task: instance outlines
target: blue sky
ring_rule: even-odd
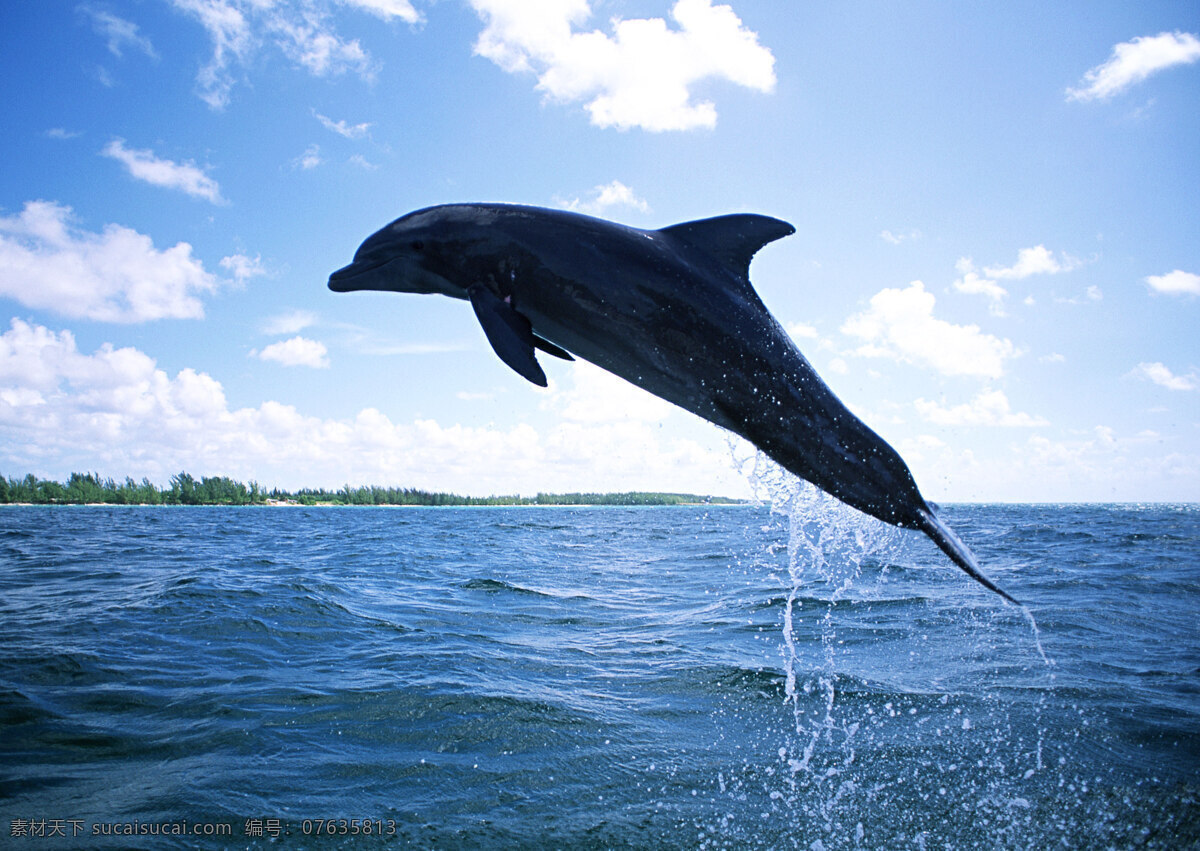
[[[798,233],[761,251],[750,271],[757,290],[835,392],[906,457],[927,497],[945,501],[1200,500],[1200,9],[1184,3],[786,4],[764,0],[438,0],[51,0],[5,4],[0,23],[5,130],[0,142],[0,388],[0,473],[63,478],[73,470],[164,482],[179,470],[289,487],[382,484],[476,493],[646,489],[748,495],[751,452],[711,426],[585,364],[544,363],[552,386],[536,389],[495,358],[465,303],[429,296],[328,292],[325,281],[376,228],[413,209],[451,201],[500,201],[573,208],[644,228],[745,210],[792,222]]]

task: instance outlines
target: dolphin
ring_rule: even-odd
[[[736,213],[647,231],[567,211],[506,204],[450,204],[418,210],[393,221],[362,242],[351,264],[331,274],[328,285],[335,292],[371,290],[444,295],[469,301],[488,340],[501,360],[533,384],[548,385],[535,351],[564,359],[583,358],[670,402],[750,441],[778,464],[845,503],[884,522],[925,533],[962,571],[1009,602],[1018,602],[983,575],[974,556],[923,497],[902,457],[835,397],[761,300],[748,279],[750,260],[762,246],[795,232],[789,223],[762,215]]]

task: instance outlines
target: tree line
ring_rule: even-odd
[[[171,477],[168,487],[159,487],[144,477],[139,483],[128,477],[122,482],[93,473],[74,473],[64,482],[41,479],[29,474],[22,478],[10,478],[0,475],[0,503],[59,504],[193,505],[262,505],[274,503],[291,503],[307,505],[408,506],[616,505],[630,506],[704,503],[715,504],[737,504],[740,500],[691,494],[646,492],[539,494],[533,497],[509,496],[473,497],[409,488],[346,485],[338,490],[304,488],[293,492],[274,488],[267,490],[252,480],[248,485],[223,476],[195,478],[185,471]]]

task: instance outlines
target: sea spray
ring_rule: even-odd
[[[786,529],[788,590],[782,613],[783,696],[791,715],[791,728],[776,750],[778,786],[772,797],[792,817],[805,840],[798,847],[862,847],[885,835],[902,835],[917,845],[945,828],[926,821],[910,799],[913,782],[938,777],[936,795],[946,806],[980,810],[997,836],[1021,837],[1031,821],[1023,785],[1045,768],[1045,734],[1040,703],[1033,710],[1034,729],[1016,729],[988,693],[955,695],[958,671],[1024,664],[1028,657],[1006,637],[1009,607],[963,607],[918,589],[928,580],[902,569],[900,588],[918,582],[895,600],[879,591],[891,565],[909,564],[920,538],[851,509],[808,483],[786,473],[759,453],[741,464],[757,494]],[[873,606],[886,622],[897,605],[909,610],[895,668],[859,667],[862,651],[843,643],[874,624]],[[908,741],[894,772],[878,772],[881,742]],[[950,646],[939,641],[949,623],[966,629],[971,641]],[[1021,606],[1042,663],[1049,666],[1032,613]],[[908,760],[921,753],[940,754],[934,761],[918,757],[915,768]],[[863,583],[864,566],[875,581]]]
[[[758,453],[749,476],[757,491],[764,492],[772,512],[785,520],[788,532],[787,557],[789,589],[783,612],[784,687],[785,701],[791,706],[796,744],[778,748],[791,800],[807,817],[819,823],[826,838],[836,830],[850,826],[838,823],[851,812],[838,809],[860,789],[852,768],[856,758],[855,746],[861,723],[840,710],[835,607],[846,598],[862,571],[864,558],[893,547],[900,531],[846,506],[814,486],[791,475]],[[814,609],[810,616],[819,632],[819,659],[806,662],[796,634],[806,598]],[[860,820],[852,825],[856,841],[861,842],[864,829]],[[824,847],[820,837],[814,841]]]

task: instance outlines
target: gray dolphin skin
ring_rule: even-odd
[[[734,214],[647,231],[561,210],[501,204],[453,204],[422,209],[397,219],[362,242],[351,264],[329,276],[329,289],[338,292],[373,290],[444,295],[469,301],[495,353],[521,376],[543,387],[548,383],[534,351],[566,359],[581,357],[678,406],[747,439],[784,468],[858,510],[891,524],[925,532],[960,569],[1009,602],[1018,602],[983,575],[972,553],[926,503],[899,453],[846,408],[814,370],[758,296],[748,279],[750,260],[763,245],[795,232],[791,224],[761,215]]]

